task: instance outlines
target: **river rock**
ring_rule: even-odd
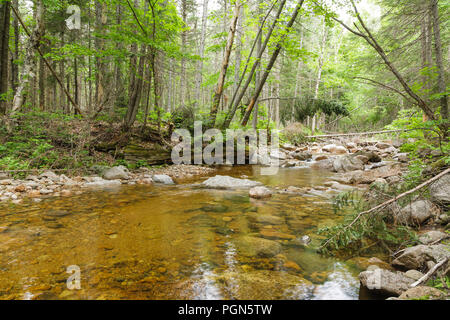
[[[46,171],[39,175],[39,178],[45,178],[51,180],[53,182],[59,182],[59,176],[57,175],[52,171]]]
[[[429,244],[435,242],[437,242],[448,237],[449,235],[445,233],[440,231],[432,230],[433,231],[429,231],[423,234],[419,237],[419,241],[423,244]]]
[[[395,273],[388,270],[382,269],[376,269],[376,270],[360,272],[359,278],[363,286],[372,291],[378,292],[383,294],[392,295],[399,295],[403,292],[409,289],[410,285],[415,281],[400,272]]]
[[[206,187],[210,188],[225,189],[246,188],[250,188],[261,185],[261,182],[254,181],[247,179],[240,179],[227,176],[217,175],[208,179],[202,183]]]
[[[438,215],[439,213],[439,208],[434,205],[433,203],[428,200],[418,200],[403,208],[399,213],[397,213],[395,218],[397,222],[409,225],[421,225],[429,219]]]
[[[382,150],[392,147],[392,145],[388,143],[384,142],[379,142],[374,146],[377,148]]]
[[[9,174],[6,172],[0,172],[0,180],[5,180],[10,178]]]
[[[409,270],[405,272],[405,276],[406,276],[416,281],[420,279],[420,278],[425,275],[421,272],[416,270]]]
[[[271,190],[263,186],[256,186],[258,187],[254,187],[249,190],[249,195],[251,198],[260,199],[270,198],[272,195],[272,194]]]
[[[313,163],[312,162],[311,168],[316,169],[323,170],[327,170],[332,171],[333,169],[333,159],[326,159],[324,160],[317,161]]]
[[[158,183],[169,185],[174,184],[174,182],[170,176],[166,175],[154,175],[152,178],[153,182]]]
[[[396,155],[396,156],[397,161],[404,163],[410,162],[409,161],[409,154],[407,153],[400,153]]]
[[[441,244],[429,246],[425,245],[419,245],[407,248],[405,250],[402,254],[392,261],[392,265],[396,267],[407,269],[421,269],[427,267],[426,262],[431,261],[437,262],[447,257],[450,258],[450,249],[448,246]]]
[[[129,179],[129,172],[127,168],[123,166],[118,166],[107,169],[103,172],[103,178],[107,180],[125,180]]]
[[[237,240],[237,250],[243,255],[249,257],[271,257],[277,255],[281,250],[281,244],[275,241],[257,237],[249,236],[243,236]]]
[[[272,215],[266,214],[251,213],[248,216],[251,221],[257,223],[275,225],[280,225],[284,223],[284,219],[280,217]]]
[[[348,153],[347,149],[343,146],[338,146],[334,144],[329,144],[331,145],[327,145],[323,147],[322,146],[322,151],[327,152],[334,154],[346,154]]]
[[[121,186],[121,181],[119,180],[105,180],[101,179],[101,180],[94,181],[84,184],[84,187],[91,188],[100,188],[98,189],[105,188],[110,188],[114,187]]]
[[[278,149],[273,149],[275,150],[271,150],[270,155],[270,157],[274,159],[285,160],[287,157],[285,153]]]
[[[431,184],[429,190],[430,190],[430,194],[433,201],[445,204],[449,204],[450,202],[450,174],[446,174],[446,175],[442,177],[438,180]]]
[[[343,156],[336,158],[333,163],[333,171],[336,172],[346,172],[358,170],[364,170],[364,166],[363,162],[355,157],[351,156]]]
[[[381,162],[382,160],[381,158],[376,152],[372,151],[361,150],[353,154],[356,156],[356,157],[360,155],[365,157],[367,158],[369,162],[376,163]]]
[[[408,300],[424,298],[431,299],[441,299],[445,297],[445,294],[441,291],[435,288],[426,286],[416,286],[418,287],[411,288],[402,293],[399,297],[399,299],[404,300]]]
[[[302,161],[304,161],[308,160],[312,158],[312,154],[308,152],[302,151],[298,152],[296,152],[292,155],[294,159]]]

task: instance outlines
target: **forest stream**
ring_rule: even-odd
[[[113,189],[85,193],[64,198],[48,198],[40,202],[26,201],[20,204],[3,204],[0,208],[0,299],[358,299],[359,285],[358,274],[361,270],[356,264],[320,255],[312,248],[320,242],[320,237],[316,234],[317,228],[338,222],[330,200],[324,197],[277,194],[267,200],[254,200],[249,198],[247,190],[212,190],[196,187],[206,176],[177,181],[177,185],[123,186]],[[318,186],[330,178],[331,173],[311,169],[307,167],[282,169],[275,176],[261,176],[257,166],[222,167],[215,173],[238,177],[246,176],[269,187]],[[79,266],[81,274],[81,290],[66,289],[67,269],[71,265]],[[308,234],[312,240],[311,246],[302,246],[296,239]]]

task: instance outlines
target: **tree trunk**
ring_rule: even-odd
[[[239,0],[236,0],[235,9],[234,15],[231,23],[224,55],[222,65],[220,72],[218,83],[216,88],[210,113],[209,122],[206,126],[214,127],[217,113],[219,104],[223,93],[225,81],[226,73],[228,68],[231,51],[233,44],[235,32],[241,6]]]
[[[257,57],[248,76],[247,80],[242,89],[236,101],[234,101],[234,105],[232,109],[228,115],[225,122],[225,127],[228,127],[244,95],[249,85],[252,80],[254,74],[260,63],[261,58],[264,51],[268,43],[273,31],[279,20],[279,18],[287,0],[282,0],[282,1],[271,26],[268,31],[268,33],[260,51],[257,53]]]
[[[8,63],[9,35],[10,23],[11,5],[11,1],[1,2],[0,5],[0,116],[6,114],[7,105],[6,96],[8,89]]]
[[[322,79],[322,71],[324,62],[325,52],[325,47],[327,36],[327,32],[326,27],[325,18],[323,19],[322,30],[322,37],[320,45],[320,52],[318,66],[317,74],[316,83],[314,94],[314,101],[318,98],[321,79]],[[314,114],[313,118],[312,119],[312,125],[311,127],[312,135],[314,135],[317,125],[317,130],[319,126],[318,127],[317,118],[321,115]]]
[[[137,112],[139,108],[143,86],[145,60],[146,46],[142,45],[141,47],[138,67],[137,68],[137,72],[133,86],[131,89],[130,98],[128,103],[128,107],[127,112],[125,119],[125,130],[131,128],[136,119]]]
[[[105,59],[102,55],[104,54],[104,49],[105,41],[101,37],[97,36],[95,40],[96,49],[101,56],[96,58],[97,75],[96,80],[96,105],[94,109],[98,110],[102,108],[105,102],[105,87],[106,65]],[[100,34],[103,32],[107,23],[106,4],[99,1],[95,1],[96,27],[96,31]]]
[[[262,13],[261,6],[263,2],[263,1],[259,0],[257,3],[257,11],[256,11],[260,17],[259,20],[258,28],[261,29],[263,28],[263,22],[261,14]],[[257,129],[258,119],[258,105],[256,105],[253,113],[253,117],[252,126],[255,131]],[[261,74],[261,69],[260,67],[261,63],[259,62],[258,66],[255,72],[255,91],[257,87],[260,80]],[[260,32],[258,37],[257,35],[257,50],[258,54],[261,51],[262,47],[262,32]]]
[[[201,33],[198,53],[200,57],[200,59],[197,64],[197,73],[195,83],[196,81],[196,96],[195,94],[196,104],[202,105],[203,103],[201,86],[202,80],[203,63],[206,33],[207,23],[208,9],[208,0],[203,0],[203,9],[202,20]]]
[[[183,54],[186,53],[187,39],[187,0],[182,0],[181,3],[181,12],[183,23],[183,29],[181,33],[181,49]],[[180,106],[183,107],[185,106],[186,90],[186,58],[183,56],[181,60],[181,64],[180,85]]]
[[[17,61],[19,58],[19,39],[20,35],[19,28],[19,23],[17,18],[14,14],[13,16],[13,20],[14,40],[14,50],[12,58],[11,69],[12,73],[11,82],[11,86],[13,90],[13,93],[15,93],[17,88],[19,76],[19,67],[17,63]],[[12,2],[12,6],[17,9],[18,9],[18,0],[13,0]]]
[[[432,4],[431,9],[433,21],[433,29],[435,48],[436,63],[438,74],[438,84],[439,94],[441,95],[440,99],[441,115],[444,121],[444,134],[446,138],[448,135],[448,119],[448,103],[446,91],[446,86],[445,71],[443,63],[441,38],[440,31],[440,26],[438,6],[438,0],[432,0]]]
[[[242,126],[246,126],[253,108],[257,101],[260,93],[269,75],[272,68],[275,63],[280,52],[281,51],[283,42],[288,34],[290,29],[294,23],[297,17],[301,7],[303,4],[304,0],[300,0],[295,8],[293,13],[286,27],[287,31],[281,38],[278,42],[266,68],[259,84],[253,97],[251,98],[249,106],[248,106],[243,119],[241,123]]]
[[[35,5],[35,17],[36,23],[35,27],[30,36],[25,47],[25,55],[24,64],[20,79],[20,82],[13,100],[12,113],[16,112],[22,107],[24,100],[24,91],[26,86],[30,84],[30,80],[34,78],[36,73],[36,62],[34,50],[38,48],[40,44],[41,37],[42,35],[40,33],[42,29],[41,26],[43,23],[43,14],[44,8],[42,0],[38,0]]]

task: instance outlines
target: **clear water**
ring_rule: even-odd
[[[207,177],[178,181],[177,186],[123,186],[116,189],[91,192],[65,198],[49,198],[37,203],[30,201],[18,205],[0,204],[0,299],[357,299],[359,287],[358,270],[343,261],[319,255],[312,248],[292,245],[291,238],[308,235],[313,239],[312,246],[322,240],[315,233],[318,227],[338,222],[340,217],[334,214],[329,200],[325,197],[276,194],[267,201],[249,199],[247,191],[208,190],[195,186]],[[244,177],[260,181],[268,186],[288,187],[319,186],[330,178],[328,173],[307,168],[281,169],[276,176],[261,176],[257,167],[223,167],[216,174]],[[244,241],[249,237],[266,238],[281,244],[281,251],[273,256],[248,255],[249,245]],[[69,290],[65,282],[69,276],[65,269],[72,265],[79,266],[81,273],[81,290]]]

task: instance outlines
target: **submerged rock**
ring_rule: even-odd
[[[312,283],[300,276],[280,271],[260,270],[245,272],[226,272],[217,277],[218,282],[224,284],[231,296],[230,299],[255,299],[255,297],[266,300],[285,299],[305,299],[311,297],[314,287]]]
[[[227,176],[216,175],[215,177],[212,177],[201,183],[205,186],[209,188],[227,189],[242,188],[249,188],[261,185],[261,183],[247,179],[240,179]]]
[[[249,257],[271,257],[277,255],[281,250],[281,244],[275,241],[257,237],[249,236],[243,236],[237,240],[236,245],[237,243],[237,250],[243,255]]]

